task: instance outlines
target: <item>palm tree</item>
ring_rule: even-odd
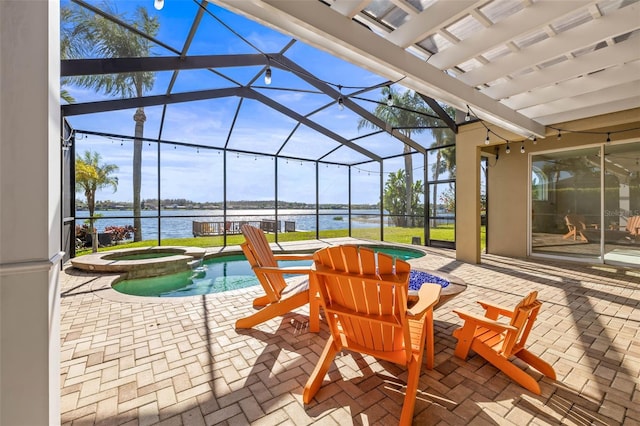
[[[118,178],[111,175],[119,170],[118,166],[113,164],[101,164],[101,156],[98,152],[85,151],[83,156],[77,156],[75,162],[76,191],[85,195],[90,218],[90,228],[93,232],[94,226],[95,198],[96,191],[110,187],[116,192],[118,183]]]
[[[409,138],[415,133],[420,133],[430,126],[439,125],[439,121],[431,116],[436,115],[418,94],[412,91],[397,92],[388,85],[381,89],[382,96],[373,112],[374,115],[393,127]],[[408,217],[411,223],[413,223],[413,166],[410,146],[405,144],[403,149],[405,166],[405,194],[404,192],[406,210],[404,212]],[[358,130],[366,127],[379,128],[373,123],[362,117],[358,123]],[[393,101],[393,106],[388,106],[387,101],[390,94]]]
[[[93,14],[81,7],[73,5],[61,9],[61,16],[63,20],[62,39],[61,43],[65,55],[74,58],[86,58],[101,57],[108,58],[131,57],[148,57],[152,46],[150,41],[101,16]],[[145,91],[153,87],[155,77],[152,72],[135,72],[131,73],[109,74],[73,77],[71,81],[80,86],[101,91],[109,95],[123,97],[142,97]],[[141,187],[142,141],[146,117],[143,107],[138,107],[133,117],[135,124],[133,162],[133,191],[134,241],[141,241]],[[150,17],[144,7],[138,6],[131,20],[126,14],[118,14],[113,6],[106,1],[101,8],[113,16],[152,37],[158,33],[159,25],[157,17]]]

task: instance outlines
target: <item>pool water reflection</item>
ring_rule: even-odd
[[[118,292],[130,295],[153,297],[178,297],[209,294],[244,288],[258,285],[260,284],[243,254],[221,256],[206,260],[200,265],[191,270],[153,277],[124,280],[114,283],[113,288]],[[425,256],[424,252],[415,249],[394,247],[370,246],[375,251],[385,253],[404,260]],[[278,264],[284,267],[312,265],[312,261],[306,261],[282,261]]]

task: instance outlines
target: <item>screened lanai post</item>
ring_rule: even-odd
[[[382,159],[379,164],[380,170],[380,182],[379,191],[380,197],[379,195],[380,203],[380,241],[384,241],[384,206],[383,199],[384,187],[383,164]]]
[[[460,126],[456,139],[456,218],[455,222],[456,260],[477,264],[481,263],[480,248],[480,176],[481,172],[480,143],[484,143],[484,136],[483,131],[487,133],[481,123]]]

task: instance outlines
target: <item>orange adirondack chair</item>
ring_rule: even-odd
[[[344,349],[366,354],[408,367],[407,388],[399,424],[409,425],[412,421],[425,343],[430,350],[432,369],[433,357],[433,306],[438,302],[441,286],[436,284],[424,284],[419,292],[419,300],[411,309],[407,308],[408,285],[410,265],[402,260],[393,261],[393,257],[381,253],[376,256],[372,250],[349,245],[323,249],[315,253],[312,280],[316,282],[320,298],[331,333],[317,364],[306,384],[303,393],[303,403],[309,403],[320,388],[324,378],[336,354]]]
[[[294,285],[289,283],[284,279],[284,274],[310,274],[312,266],[288,267],[279,267],[278,260],[312,260],[312,254],[274,254],[262,230],[246,223],[240,228],[246,240],[241,246],[244,253],[266,294],[253,300],[253,306],[261,310],[249,316],[236,321],[236,328],[250,328],[254,326],[277,316],[281,316],[310,302],[310,331],[315,332],[319,331],[319,300],[315,297],[316,291],[310,292],[310,280],[297,280]],[[314,296],[310,297],[311,292]]]
[[[462,327],[454,330],[453,334],[458,340],[454,354],[461,359],[466,359],[469,349],[473,350],[520,385],[534,393],[540,395],[540,388],[538,382],[531,376],[510,361],[511,356],[516,356],[549,378],[556,380],[556,375],[552,366],[524,348],[525,345],[542,303],[537,299],[537,291],[533,291],[528,295],[512,310],[486,302],[479,302],[486,312],[484,317],[461,311],[453,310],[465,321]],[[511,318],[509,325],[497,321],[499,314]]]

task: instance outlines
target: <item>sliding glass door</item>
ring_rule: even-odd
[[[640,264],[640,182],[640,142],[621,145],[606,145],[532,155],[531,168],[531,254],[545,255],[620,264]]]
[[[640,142],[621,145],[605,145],[604,150],[605,189],[604,194],[604,256],[605,263],[640,265],[640,222]]]

